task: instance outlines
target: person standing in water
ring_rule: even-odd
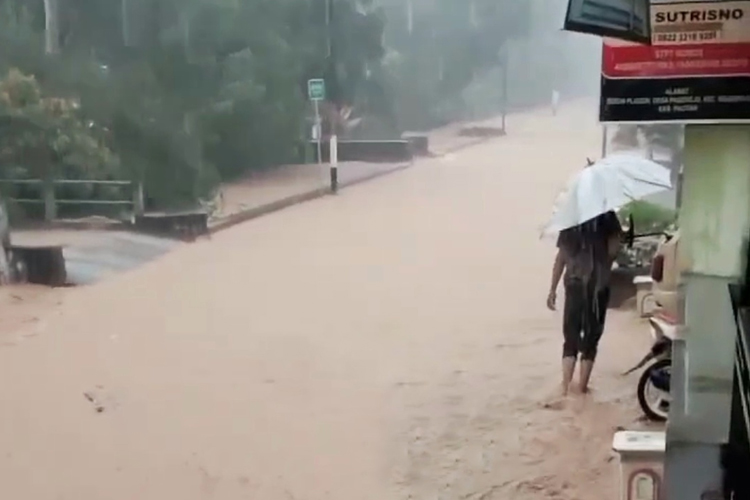
[[[560,98],[560,94],[558,90],[553,90],[552,93],[552,112],[553,116],[556,116],[558,111]]]
[[[561,231],[557,242],[558,252],[553,266],[551,285],[547,299],[547,308],[555,311],[558,285],[564,273],[565,302],[563,312],[562,395],[567,396],[574,374],[576,365],[580,355],[580,375],[578,388],[583,394],[589,391],[589,382],[603,331],[610,294],[609,282],[613,263],[619,249],[623,231],[615,212],[610,211],[580,225]]]

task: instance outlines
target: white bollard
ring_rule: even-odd
[[[338,162],[338,143],[336,134],[330,137],[329,159],[330,161],[330,169],[331,191],[336,194],[338,190],[338,174],[337,170]]]
[[[620,500],[663,500],[663,464],[666,447],[665,432],[621,431],[615,434],[613,441],[613,450],[618,453],[620,464]]]

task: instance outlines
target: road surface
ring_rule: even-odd
[[[241,225],[92,286],[64,290],[49,311],[5,330],[0,339],[0,480],[4,497],[34,500],[202,500],[206,499],[319,500],[471,500],[530,499],[598,500],[616,497],[616,467],[609,450],[612,433],[619,426],[636,426],[635,380],[617,375],[640,357],[649,340],[630,312],[612,311],[595,377],[595,394],[571,399],[561,410],[544,408],[558,381],[561,336],[559,315],[543,308],[554,245],[538,238],[537,228],[545,221],[562,181],[600,147],[593,104],[563,107],[555,119],[545,112],[521,114],[509,123],[511,135],[440,158],[421,161],[412,169]]]

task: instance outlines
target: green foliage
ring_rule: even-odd
[[[622,221],[626,221],[631,215],[638,233],[664,231],[677,222],[677,214],[676,210],[669,209],[656,204],[644,201],[633,201],[621,209],[618,214]]]
[[[45,1],[0,0],[0,72],[15,68],[5,82],[11,89],[0,110],[3,130],[1,163],[8,165],[23,164],[29,176],[42,175],[51,167],[60,175],[110,175],[144,181],[150,204],[155,207],[187,206],[210,192],[221,180],[239,176],[248,171],[298,160],[300,145],[305,144],[305,120],[309,110],[303,92],[306,78],[326,76],[332,99],[343,104],[355,100],[366,85],[367,64],[376,64],[382,55],[383,16],[367,1],[335,0],[330,19],[325,18],[326,5],[316,0],[58,0],[54,26],[60,35],[58,52],[45,56]],[[328,32],[336,50],[330,58],[326,49]]]
[[[0,160],[10,165],[25,165],[33,176],[55,175],[59,173],[50,171],[52,167],[74,169],[83,174],[105,175],[117,166],[117,159],[103,142],[103,136],[94,124],[86,121],[80,115],[78,102],[70,98],[44,97],[35,78],[13,69],[0,82]]]
[[[325,107],[329,127],[341,127],[339,109],[353,107],[362,124],[360,132],[385,137],[396,135],[404,128],[429,128],[459,117],[464,106],[462,92],[479,76],[498,66],[498,54],[510,36],[526,36],[529,5],[517,0],[415,0],[414,30],[407,29],[405,0],[46,0],[0,0],[0,74],[6,74],[7,98],[0,109],[3,131],[1,164],[22,166],[29,177],[51,172],[63,176],[114,177],[144,181],[149,207],[166,208],[195,204],[197,199],[207,195],[221,182],[255,170],[300,160],[300,151],[306,143],[311,110],[306,100],[305,85],[308,78],[325,77],[329,101]]]

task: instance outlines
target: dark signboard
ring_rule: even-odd
[[[669,121],[692,122],[750,121],[750,0],[712,1],[694,1],[652,0],[651,13],[652,45],[645,45],[612,39],[604,39],[601,88],[600,118],[601,122],[660,122]]]
[[[649,0],[569,0],[564,25],[564,30],[610,37],[648,44],[650,40],[649,11]]]

